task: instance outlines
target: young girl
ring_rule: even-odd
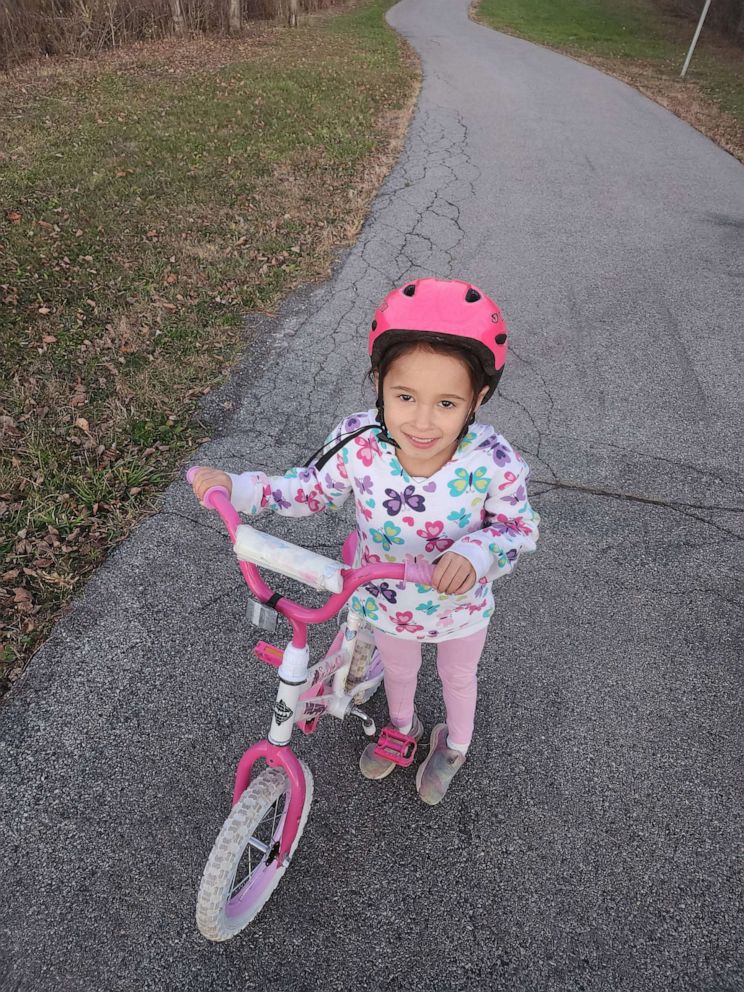
[[[291,469],[280,477],[251,471],[237,476],[204,467],[196,473],[192,486],[200,500],[210,486],[225,486],[236,509],[252,515],[267,509],[295,517],[339,506],[353,493],[359,540],[355,565],[384,561],[403,562],[408,554],[426,557],[436,564],[431,587],[400,583],[371,584],[352,598],[351,608],[367,617],[383,660],[385,689],[392,725],[418,742],[424,731],[413,705],[423,642],[437,643],[437,670],[442,683],[447,722],[433,727],[429,754],[415,776],[419,796],[429,804],[439,803],[464,761],[473,733],[477,686],[476,672],[493,608],[491,581],[512,571],[521,552],[535,550],[539,518],[527,500],[528,467],[518,453],[491,426],[475,422],[476,410],[493,394],[505,364],[508,333],[497,305],[468,282],[420,279],[390,293],[374,315],[368,344],[378,409],[352,415],[336,427],[309,467]],[[397,766],[376,754],[371,743],[360,757],[361,774],[370,779],[383,779]]]

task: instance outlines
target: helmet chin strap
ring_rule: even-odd
[[[382,430],[378,436],[378,440],[392,445],[396,448],[400,448],[398,442],[390,435],[384,420],[384,405],[381,394],[378,392],[376,404],[378,415],[378,421]]]

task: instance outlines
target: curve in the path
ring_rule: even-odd
[[[143,524],[95,576],[0,711],[4,878],[0,891],[1,989],[24,990],[238,990],[459,989],[728,992],[741,988],[738,762],[742,569],[742,302],[744,195],[741,166],[697,132],[624,85],[588,67],[468,21],[466,0],[405,0],[388,15],[423,57],[425,83],[403,155],[376,199],[364,229],[328,284],[292,297],[276,321],[256,321],[246,362],[207,412],[234,398],[237,411],[198,461],[276,469],[304,460],[340,415],[371,402],[363,380],[365,332],[375,303],[392,285],[421,274],[467,275],[501,300],[512,329],[512,358],[489,417],[529,457],[544,523],[540,552],[497,589],[498,609],[482,664],[477,733],[466,767],[442,806],[423,809],[403,771],[378,785],[358,778],[359,727],[333,724],[297,746],[316,772],[317,797],[297,857],[275,897],[249,933],[224,946],[205,945],[194,928],[193,911],[198,877],[228,803],[232,768],[245,745],[266,731],[274,678],[247,657],[255,639],[224,537],[179,484],[169,490],[161,514]],[[270,529],[334,554],[349,521],[344,516],[294,525],[274,518]],[[419,708],[427,725],[442,716],[438,685],[430,664],[422,672]]]

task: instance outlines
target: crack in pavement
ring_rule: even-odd
[[[666,508],[712,527],[740,541],[744,541],[744,535],[732,531],[716,522],[689,511],[691,509],[700,509],[714,512],[733,513],[738,514],[744,512],[744,507],[736,507],[713,505],[691,504],[645,496],[641,494],[624,492],[570,482],[535,479],[531,480],[537,484],[548,487],[535,495],[542,496],[553,490],[563,489],[622,501],[635,502]]]
[[[522,990],[573,980],[600,991],[611,973],[641,992],[685,981],[711,986],[710,947],[734,960],[740,894],[730,873],[737,840],[736,799],[722,775],[738,740],[725,721],[736,698],[734,610],[740,615],[738,506],[736,400],[726,393],[737,345],[728,313],[704,314],[729,285],[720,277],[732,250],[702,236],[695,210],[734,203],[723,157],[687,129],[664,132],[665,116],[586,67],[466,22],[446,24],[458,2],[427,0],[422,33],[431,17],[464,47],[426,56],[424,86],[398,162],[378,193],[355,243],[341,252],[327,282],[297,290],[274,315],[247,317],[245,359],[222,393],[237,401],[231,415],[219,409],[219,390],[203,406],[220,427],[198,456],[201,463],[268,470],[302,463],[335,422],[362,406],[361,362],[373,309],[388,292],[411,277],[462,275],[489,286],[529,331],[512,346],[503,409],[487,407],[483,419],[512,421],[515,447],[534,457],[530,497],[547,509],[545,549],[494,590],[498,605],[488,644],[500,664],[482,665],[479,721],[496,732],[478,733],[465,789],[455,788],[432,820],[414,813],[415,795],[395,775],[384,796],[354,781],[349,724],[310,747],[326,749],[322,793],[287,890],[233,948],[216,954],[192,932],[194,890],[247,728],[265,732],[259,700],[273,701],[272,673],[258,686],[246,670],[246,591],[220,518],[199,508],[184,482],[169,488],[161,516],[132,534],[87,587],[78,613],[62,622],[6,708],[8,752],[24,760],[23,773],[8,775],[0,799],[8,823],[30,822],[34,797],[81,797],[77,852],[70,855],[51,817],[37,837],[22,829],[0,894],[12,964],[25,988],[52,989],[82,965],[97,977],[89,986],[233,990],[268,983],[339,989],[364,981],[367,956],[383,954],[431,847],[454,864],[452,878],[430,879],[439,897],[465,900],[448,948],[426,924],[401,949],[406,989],[484,980]],[[390,890],[388,920],[354,897],[359,886],[338,874],[338,897],[309,921],[344,933],[356,973],[325,961],[322,947],[274,969],[276,920],[296,927],[312,916],[313,856],[341,815],[360,826],[347,850],[374,852],[359,869],[366,887]],[[297,521],[306,548],[336,553],[346,516]],[[704,420],[680,377],[691,362],[711,402]],[[476,956],[461,920],[493,905]],[[421,36],[423,7],[408,0],[389,11]],[[111,665],[112,648],[130,639],[142,630],[153,646],[133,648]],[[677,325],[655,303],[654,272],[674,305]],[[422,683],[422,710],[427,720],[443,702]],[[272,515],[267,526],[292,540],[292,521]],[[610,441],[567,439],[557,431],[605,435]],[[47,898],[42,915],[28,895],[40,886]],[[481,812],[478,834],[457,832]],[[577,925],[592,936],[588,950],[577,943]],[[664,451],[658,459],[615,442]],[[588,185],[584,148],[597,169]],[[665,359],[681,380],[670,390]],[[690,841],[680,849],[670,823]],[[390,810],[408,820],[403,836]],[[117,874],[100,870],[114,854]],[[628,948],[641,965],[628,971]],[[387,813],[387,834],[373,827]]]
[[[628,453],[653,462],[657,461],[685,471],[690,471],[702,476],[706,476],[733,488],[744,496],[744,487],[738,477],[726,477],[715,471],[687,462],[641,451],[618,443],[593,439],[586,439],[567,434],[554,433],[550,436],[557,440],[565,439],[590,446],[606,447]]]

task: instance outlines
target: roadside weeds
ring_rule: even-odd
[[[155,511],[159,495],[173,479],[187,453],[207,437],[196,411],[200,398],[220,384],[246,345],[245,313],[271,312],[294,287],[326,278],[340,248],[356,238],[374,194],[400,152],[418,91],[420,71],[412,53],[383,22],[388,0],[373,1],[310,18],[296,31],[259,24],[241,39],[202,38],[137,45],[91,60],[67,59],[25,67],[0,81],[4,109],[0,117],[0,180],[4,210],[0,218],[0,362],[0,547],[5,563],[0,583],[0,693],[14,682],[86,577],[137,522]]]

